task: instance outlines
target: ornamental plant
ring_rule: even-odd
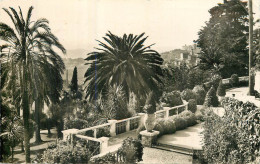
[[[239,78],[237,74],[232,74],[230,78],[230,82],[233,87],[235,87],[239,86]]]
[[[188,102],[188,110],[192,112],[193,113],[195,113],[197,109],[197,103],[195,99],[190,99]]]
[[[206,93],[205,89],[202,87],[204,86],[198,85],[194,87],[192,91],[195,93],[198,106],[199,105],[203,105],[205,99]]]
[[[120,155],[123,155],[126,163],[136,163],[140,161],[142,161],[143,151],[143,145],[142,145],[140,140],[134,139],[130,137],[129,137],[124,140],[122,145],[119,149],[118,151]]]
[[[161,97],[161,102],[165,103],[167,107],[168,106],[172,107],[176,106],[184,104],[183,103],[181,97],[181,95],[179,91],[171,91],[173,92],[163,93],[162,99]]]
[[[244,103],[235,99],[226,97],[222,100],[222,104],[226,111],[224,116],[222,117],[217,116],[213,111],[209,111],[206,115],[204,125],[203,124],[204,132],[203,130],[204,137],[203,154],[208,163],[248,163],[256,161],[260,154],[260,119],[259,112],[260,114],[260,109],[256,107],[253,103],[248,102]]]
[[[181,96],[183,100],[188,101],[191,99],[196,99],[196,95],[195,94],[192,90],[188,89],[186,89],[182,91]]]
[[[220,96],[225,96],[226,94],[225,87],[222,82],[222,79],[219,83],[219,85],[217,89],[217,95]]]
[[[214,87],[212,86],[207,93],[205,98],[204,105],[205,106],[209,107],[214,106],[212,107],[217,107],[219,103],[218,100],[217,96],[216,95],[216,91]]]

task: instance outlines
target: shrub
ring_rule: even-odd
[[[195,94],[192,90],[188,89],[186,89],[182,91],[181,96],[183,100],[188,101],[191,99],[196,99],[196,95]]]
[[[70,129],[74,128],[79,129],[83,129],[89,127],[89,125],[88,121],[82,119],[71,117],[67,118],[64,118],[64,129]]]
[[[199,105],[203,105],[205,99],[206,93],[205,89],[202,87],[204,86],[198,85],[194,87],[192,91],[195,93],[198,106]]]
[[[217,95],[216,97],[216,92],[213,86],[212,86],[208,92],[207,92],[204,103],[204,106],[211,107],[209,106],[217,107],[219,103],[218,100]]]
[[[260,109],[253,104],[249,102],[244,103],[240,101],[230,98],[225,98],[221,101],[225,109],[225,115],[222,117],[217,116],[214,112],[210,111],[206,114],[205,122],[203,126],[204,128],[203,135],[204,133],[204,139],[203,152],[204,156],[208,163],[249,163],[255,161],[259,155],[260,149],[260,139],[259,141],[260,133],[260,122],[259,124],[260,117],[259,115]]]
[[[210,80],[211,86],[212,86],[216,89],[218,87],[219,83],[221,80],[222,79],[220,75],[218,74],[216,74],[212,76]]]
[[[136,163],[140,161],[142,161],[143,151],[143,145],[142,145],[140,140],[134,139],[130,137],[129,137],[124,140],[122,145],[119,149],[118,151],[120,155],[124,156],[125,162],[128,163]]]
[[[185,118],[182,117],[177,115],[178,116],[173,116],[172,120],[174,121],[176,128],[176,130],[182,130],[186,128],[187,126],[187,120],[186,122]]]
[[[195,114],[190,111],[186,111],[188,110],[184,111],[184,112],[180,114],[180,118],[181,116],[186,122],[187,127],[195,125],[197,123],[196,120]]]
[[[63,141],[59,141],[56,146],[57,147],[53,146],[53,148],[49,148],[44,151],[40,162],[43,163],[43,162],[46,163],[86,163],[89,161],[90,155],[90,151],[84,146],[79,142],[77,142],[75,146],[72,146],[72,145],[68,143]]]
[[[260,93],[258,91],[254,90],[254,94],[255,98],[260,98]]]
[[[197,108],[197,104],[195,99],[190,99],[188,102],[188,110],[194,113],[196,112]]]
[[[239,85],[239,78],[237,74],[233,74],[232,76],[231,74],[230,81],[231,85],[234,87],[240,86]]]
[[[226,94],[225,87],[222,82],[222,79],[219,83],[219,85],[217,89],[217,95],[220,96],[225,96]]]
[[[156,130],[160,132],[159,134],[160,136],[166,134],[171,134],[176,132],[176,129],[174,121],[170,118],[166,119],[162,118],[158,118],[160,119],[157,119],[155,125],[154,130]]]
[[[181,97],[181,95],[179,91],[172,91],[174,92],[164,93],[163,94],[163,95],[161,99],[161,103],[162,102],[166,103],[166,105],[172,107],[180,105],[184,104],[183,103]]]
[[[90,161],[91,164],[103,164],[112,163],[114,163],[112,164],[117,163],[117,158],[115,154],[109,153],[101,157],[91,158]]]

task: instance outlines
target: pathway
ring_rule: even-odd
[[[258,107],[260,107],[260,101],[258,98],[258,100],[254,98],[256,97],[252,96],[249,96],[247,95],[248,91],[248,87],[239,87],[241,88],[236,88],[228,90],[226,93],[226,97],[231,97],[237,99],[241,101],[246,102],[248,101],[253,103]]]
[[[158,139],[158,143],[160,144],[164,144],[176,146],[192,149],[202,150],[202,141],[203,137],[200,133],[203,131],[202,126],[201,124],[198,124],[191,127],[189,127],[183,130],[178,131],[173,134],[164,135]]]
[[[55,143],[56,141],[57,134],[56,129],[51,129],[51,130],[52,135],[49,138],[47,134],[48,134],[47,130],[41,130],[41,139],[44,141],[40,144],[34,144],[35,138],[34,136],[30,141],[31,159],[32,159],[37,156],[38,153],[42,153],[49,145]],[[23,152],[21,152],[21,147],[19,146],[15,148],[14,153],[14,162],[17,163],[25,163],[25,153]]]
[[[169,151],[162,150],[158,149],[145,147],[143,151],[143,161],[139,162],[141,164],[192,164],[192,156],[182,154]]]

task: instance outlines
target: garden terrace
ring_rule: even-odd
[[[105,154],[109,152],[113,152],[115,151],[120,147],[123,140],[124,139],[130,136],[137,137],[136,130],[142,123],[143,125],[143,120],[145,115],[144,113],[140,113],[136,116],[121,120],[108,120],[108,123],[103,124],[83,129],[70,129],[62,131],[63,133],[63,139],[65,140],[69,140],[73,141],[75,139],[80,139],[85,140],[88,142],[94,142],[98,143],[99,147],[99,148],[98,152],[101,154]],[[188,109],[188,103],[186,102],[185,101],[183,105],[181,105],[173,107],[165,107],[161,110],[160,110],[155,113],[157,119],[158,118],[167,118],[174,115],[177,115]],[[102,134],[101,135],[102,131],[104,131],[108,133],[109,134]]]

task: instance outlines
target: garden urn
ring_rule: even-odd
[[[154,113],[150,114],[147,113],[144,118],[144,123],[145,127],[148,132],[152,132],[153,128],[154,130],[155,124],[155,114]]]

